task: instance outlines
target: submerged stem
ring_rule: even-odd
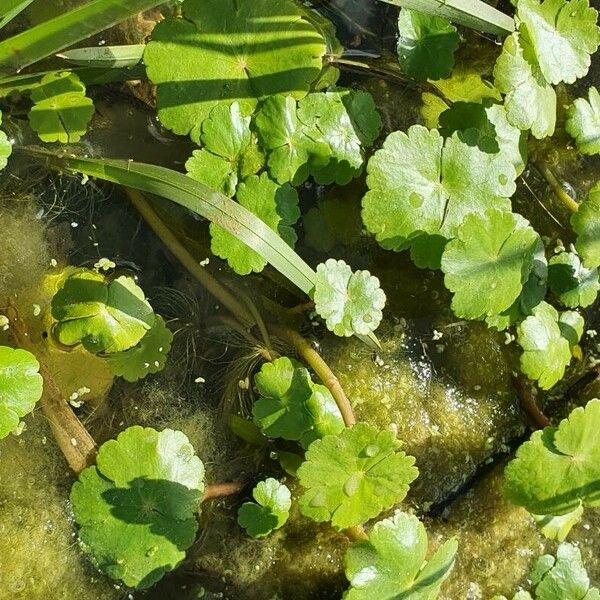
[[[228,482],[224,483],[210,484],[205,486],[204,494],[201,501],[204,502],[208,500],[221,498],[237,494],[245,487],[246,483],[244,482]]]
[[[356,422],[352,407],[341,385],[329,366],[321,356],[311,345],[306,339],[294,330],[284,327],[279,327],[275,330],[282,338],[287,340],[295,349],[299,355],[313,370],[329,390],[333,397],[339,409],[346,427],[352,427]]]
[[[10,307],[6,310],[10,316],[12,331],[20,347],[34,354],[40,365],[40,373],[43,379],[43,392],[40,404],[58,445],[71,469],[77,474],[87,467],[94,463],[97,451],[97,447],[95,441],[68,404],[54,381],[51,373],[45,362],[45,351],[31,341],[24,324],[20,318],[15,307]]]
[[[525,377],[519,376],[513,380],[514,386],[517,392],[522,408],[529,418],[532,423],[539,429],[543,429],[551,424],[549,420],[542,411],[537,402]]]
[[[551,187],[555,195],[568,210],[573,213],[577,212],[579,205],[567,192],[561,184],[546,162],[541,159],[538,159],[533,163],[542,176],[543,176]]]

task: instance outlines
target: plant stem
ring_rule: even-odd
[[[339,381],[325,361],[306,339],[294,330],[284,327],[277,327],[276,331],[281,337],[289,342],[294,348],[298,354],[314,371],[331,393],[339,409],[346,427],[352,427],[356,422],[352,407]]]
[[[541,159],[536,159],[533,164],[536,168],[545,179],[551,187],[555,195],[569,211],[573,213],[577,212],[579,205],[566,191],[550,168],[546,162]]]
[[[65,400],[44,360],[46,351],[32,342],[21,319],[15,307],[10,307],[6,310],[10,315],[11,329],[19,346],[35,355],[40,365],[40,373],[43,378],[43,392],[40,404],[43,412],[48,421],[57,443],[71,469],[77,474],[94,462],[97,451],[97,447],[92,437]]]
[[[245,486],[247,482],[229,482],[225,483],[210,484],[206,486],[202,500],[203,503],[208,500],[222,498],[239,493]]]
[[[513,379],[513,383],[520,401],[521,407],[527,415],[532,423],[539,429],[542,429],[550,425],[550,421],[542,411],[539,406],[526,378],[522,376],[519,376]]]
[[[255,324],[252,314],[245,306],[234,297],[232,293],[219,282],[203,267],[198,263],[157,214],[143,195],[137,190],[125,187],[126,192],[131,202],[149,226],[161,240],[169,250],[192,276],[211,294],[237,318],[243,326],[250,327]]]

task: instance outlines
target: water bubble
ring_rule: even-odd
[[[343,487],[343,490],[346,495],[350,497],[354,495],[358,491],[362,477],[362,473],[355,472],[348,478]]]
[[[415,192],[412,192],[409,197],[409,203],[410,203],[412,207],[417,208],[421,207],[424,201],[424,199],[422,195]]]
[[[500,176],[499,174],[498,180],[501,185],[506,185],[508,182],[508,178],[506,175],[502,174]]]
[[[321,492],[315,495],[311,500],[309,504],[309,506],[313,507],[314,508],[320,508],[326,506],[326,498],[325,493]]]
[[[376,456],[379,452],[379,447],[373,444],[366,447],[364,452],[368,457],[372,457]]]

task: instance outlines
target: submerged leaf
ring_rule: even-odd
[[[236,198],[240,205],[252,212],[281,237],[292,249],[297,239],[296,233],[293,227],[300,216],[297,191],[288,184],[279,185],[270,179],[265,172],[259,176],[255,175],[249,177],[238,186]],[[262,271],[267,263],[265,259],[233,235],[214,223],[210,223],[210,232],[212,237],[211,248],[214,254],[226,260],[232,269],[237,273],[241,275]]]
[[[85,86],[77,76],[73,73],[66,71],[49,73],[43,77],[40,84],[34,87],[31,93],[31,97],[34,103],[30,112],[29,119],[32,129],[37,132],[41,140],[48,142],[75,143],[86,133],[87,126],[94,113],[94,106],[92,100],[85,95],[86,91]]]
[[[533,433],[530,440],[521,445],[516,454],[516,458],[510,462],[505,471],[505,494],[514,503],[537,515],[563,515],[576,509],[581,505],[591,507],[600,506],[600,400],[594,399],[585,406],[577,408],[556,427],[549,427]]]
[[[248,535],[254,538],[260,538],[283,526],[288,518],[291,505],[291,494],[289,488],[275,479],[269,478],[258,483],[253,490],[253,496],[256,502],[245,502],[238,511],[238,524],[247,531]]]
[[[165,367],[167,356],[171,347],[173,335],[161,317],[157,315],[151,329],[145,334],[137,345],[125,351],[109,354],[107,360],[113,374],[122,377],[127,381],[134,382],[144,378],[149,374],[159,372]]]
[[[142,291],[131,277],[121,276],[113,280],[94,271],[80,270],[66,278],[63,285],[52,299],[52,315],[57,321],[53,331],[59,342],[67,346],[71,346],[81,343],[87,351],[94,353],[105,353],[120,352],[133,347],[141,340],[154,324],[155,316]]]
[[[442,79],[450,76],[454,62],[454,54],[459,44],[460,39],[456,27],[445,18],[430,15],[406,8],[401,8],[398,20],[398,30],[399,34],[397,50],[400,64],[402,71],[411,77],[420,80],[430,79],[435,80]]]
[[[477,319],[501,314],[512,306],[521,293],[524,285],[530,274],[539,240],[538,234],[532,229],[527,221],[518,215],[489,208],[483,215],[475,214],[467,215],[462,226],[458,230],[456,239],[451,240],[445,247],[441,264],[446,287],[453,292],[452,309],[457,316],[472,319]]]
[[[198,525],[195,517],[204,488],[204,467],[187,438],[182,432],[167,429],[160,432],[153,429],[133,426],[120,433],[116,440],[111,440],[102,445],[97,455],[97,464],[84,470],[72,487],[71,500],[81,542],[99,568],[108,575],[132,587],[147,588],[162,578],[165,573],[175,568],[185,557],[185,550],[193,543]]]
[[[344,596],[344,600],[387,600],[392,599],[419,600],[434,600],[438,596],[441,586],[453,568],[458,544],[455,539],[448,540],[426,561],[428,543],[426,529],[416,516],[397,511],[394,515],[375,524],[369,535],[367,540],[360,540],[351,545],[345,555],[345,572],[351,586]]]
[[[574,230],[578,235],[575,245],[578,253],[581,256],[584,266],[591,270],[600,267],[600,183],[597,183],[590,191],[587,199],[582,202],[578,210],[571,218],[571,224]]]
[[[572,252],[563,252],[549,259],[549,285],[551,289],[565,306],[572,308],[581,307],[586,307],[594,303],[600,289],[598,269],[588,269],[582,264],[578,255]]]
[[[534,519],[544,536],[550,539],[558,540],[560,542],[564,541],[573,526],[580,522],[583,515],[584,509],[581,503],[578,507],[567,513],[560,515],[533,515]]]
[[[197,139],[201,125],[218,102],[229,104],[237,100],[243,111],[252,112],[259,100],[277,93],[290,94],[297,98],[304,96],[321,71],[326,45],[322,36],[305,17],[303,10],[290,0],[186,0],[182,6],[183,18],[167,18],[156,26],[144,54],[144,60],[150,80],[157,85],[157,101],[159,118],[166,127],[179,134],[187,134],[194,130],[191,136]]]
[[[315,521],[330,521],[339,530],[364,523],[404,499],[411,483],[418,475],[418,471],[414,466],[414,458],[398,450],[400,443],[390,431],[380,431],[365,423],[358,423],[351,428],[344,428],[339,435],[328,435],[312,443],[306,453],[306,460],[298,470],[298,477],[305,490],[300,499],[301,512]]]
[[[567,119],[565,125],[566,131],[575,139],[578,150],[584,154],[591,155],[600,153],[600,95],[597,89],[593,86],[588,89],[588,95],[589,101],[583,98],[577,98],[567,112]]]
[[[406,132],[395,132],[389,135],[383,146],[369,161],[367,182],[369,189],[363,200],[363,220],[367,228],[385,249],[403,250],[424,234],[452,239],[468,213],[481,213],[492,207],[508,211],[512,208],[509,199],[516,189],[515,182],[516,174],[514,165],[501,157],[483,152],[462,142],[456,133],[445,141],[437,130],[430,130],[415,124]],[[439,255],[430,259],[431,263],[439,263]]]
[[[563,334],[559,325],[559,313],[550,305],[542,301],[523,322],[519,324],[517,332],[517,340],[523,351],[520,362],[523,373],[532,379],[537,380],[541,388],[548,389],[555,385],[563,376],[565,370],[571,359],[570,341]]]
[[[0,345],[0,439],[4,438],[19,426],[20,419],[31,412],[42,395],[43,387],[42,377],[39,373],[39,364],[34,355],[25,350],[12,348]]]
[[[326,262],[318,265],[314,294],[315,310],[325,320],[328,329],[338,335],[347,337],[355,334],[366,335],[374,331],[380,324],[382,317],[382,310],[385,306],[386,298],[384,293],[380,286],[378,278],[373,276],[367,271],[354,271],[343,261],[329,258]]]

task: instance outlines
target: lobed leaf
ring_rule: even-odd
[[[380,324],[386,300],[385,294],[380,287],[379,279],[373,276],[367,271],[354,271],[343,261],[329,258],[326,262],[318,265],[313,297],[316,311],[326,322],[327,328],[337,335],[348,337],[355,334],[367,335],[375,330]]]
[[[32,412],[36,404],[42,396],[43,386],[43,380],[39,372],[39,364],[34,355],[25,350],[12,348],[0,345],[0,439],[4,438],[17,428],[21,418]]]
[[[600,506],[600,400],[591,400],[585,407],[578,407],[556,427],[549,427],[533,433],[530,440],[521,445],[514,458],[505,469],[505,494],[514,503],[537,515],[565,515],[575,510],[581,505],[588,507]]]
[[[306,459],[297,472],[300,483],[305,490],[299,501],[302,514],[316,521],[330,521],[334,527],[340,530],[364,523],[404,499],[411,483],[418,475],[418,471],[414,466],[414,458],[398,450],[400,443],[390,431],[380,431],[365,423],[358,423],[351,428],[345,428],[337,435],[327,435],[311,444],[306,453]]]
[[[344,595],[344,600],[386,600],[394,598],[406,600],[433,600],[439,596],[441,586],[453,569],[457,548],[457,541],[453,539],[446,541],[426,562],[427,544],[427,534],[425,528],[416,516],[397,511],[393,516],[376,523],[368,535],[368,540],[357,541],[348,548],[345,557],[345,571],[351,587]]]
[[[86,132],[88,124],[94,113],[94,106],[92,100],[85,95],[86,90],[84,85],[76,74],[67,71],[50,73],[44,76],[39,84],[32,89],[31,96],[34,103],[29,114],[30,125],[42,141],[49,142],[73,143],[78,141]]]
[[[238,524],[244,528],[250,537],[257,538],[262,538],[284,525],[288,519],[291,506],[291,494],[289,488],[275,479],[269,478],[258,483],[253,490],[253,496],[256,502],[245,502],[238,511]]]
[[[577,212],[572,215],[571,222],[573,229],[578,235],[575,245],[578,253],[585,267],[589,269],[595,269],[600,267],[600,183],[597,183],[590,191],[587,199],[582,202]]]
[[[439,80],[450,76],[454,63],[454,54],[458,47],[460,40],[456,27],[447,19],[443,17],[430,15],[407,8],[401,8],[398,20],[398,40],[397,49],[401,69],[408,76],[418,80]]]
[[[598,269],[588,269],[582,264],[578,255],[572,252],[563,252],[552,257],[549,262],[549,287],[564,305],[571,308],[586,307],[594,303],[600,289]]]
[[[10,141],[9,141],[5,132],[0,130],[0,171],[6,166],[9,158],[12,152],[12,145]],[[0,126],[2,123],[2,113],[0,110]]]
[[[157,373],[164,369],[173,338],[173,334],[160,316],[156,315],[152,328],[146,332],[137,345],[127,350],[109,354],[107,358],[110,369],[114,375],[119,376],[130,382],[134,382],[144,378],[151,373]]]
[[[195,517],[204,488],[204,467],[187,438],[182,432],[166,429],[160,432],[153,429],[133,426],[120,433],[116,440],[109,440],[99,448],[96,466],[86,468],[72,487],[71,500],[81,543],[100,569],[114,579],[122,580],[129,587],[147,588],[162,578],[165,573],[175,568],[185,558],[185,551],[194,541],[198,525]]]
[[[575,140],[577,148],[582,154],[592,155],[600,153],[600,95],[597,89],[593,86],[588,89],[588,100],[581,98],[576,99],[567,111],[567,117],[565,125],[565,129]]]

